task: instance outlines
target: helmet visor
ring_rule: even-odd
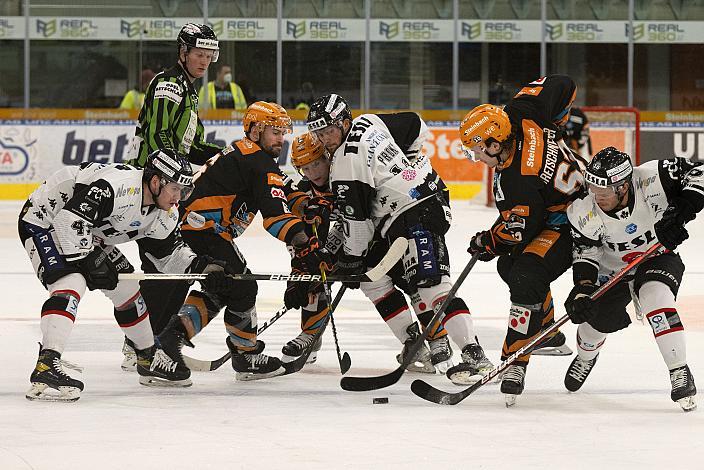
[[[194,190],[193,178],[181,175],[178,182],[170,178],[163,176],[161,178],[160,185],[164,187],[170,184],[175,185],[178,189],[180,193],[179,199],[183,201],[187,200],[192,194]]]

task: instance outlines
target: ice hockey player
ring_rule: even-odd
[[[469,158],[478,160],[495,169],[493,194],[500,216],[490,229],[476,234],[471,240],[468,251],[486,262],[498,256],[497,271],[509,288],[511,303],[507,333],[501,356],[504,360],[527,343],[555,320],[550,284],[571,266],[572,241],[565,210],[584,183],[578,166],[572,160],[572,153],[558,136],[558,127],[564,124],[576,92],[575,82],[565,76],[551,76],[536,81],[523,88],[504,109],[490,105],[482,105],[469,112],[460,124],[460,134],[465,152]],[[526,369],[531,354],[525,354],[507,369],[502,378],[501,390],[505,395],[508,407],[523,390]],[[558,347],[565,344],[564,333],[559,332],[552,338]]]
[[[444,237],[449,228],[451,217],[448,202],[443,193],[444,183],[432,168],[427,157],[420,155],[411,163],[391,134],[393,115],[364,114],[353,120],[347,103],[338,95],[332,94],[317,99],[312,105],[307,118],[308,129],[318,138],[332,156],[330,182],[346,235],[336,265],[341,273],[355,273],[364,269],[365,257],[374,238],[387,244],[402,236],[409,239],[409,248],[402,261],[404,276],[409,288],[417,292],[421,309],[432,317],[432,309],[444,301],[451,286],[449,274],[449,256]],[[458,297],[452,300],[442,319],[442,324],[453,340],[462,350],[463,367],[447,369],[448,377],[457,382],[475,377],[483,370],[492,368],[475,336],[472,318],[464,301]],[[431,337],[431,352],[435,366],[451,366],[451,352],[447,337]],[[387,290],[366,293],[378,305]]]
[[[334,257],[342,243],[344,236],[341,223],[336,223],[338,217],[334,210],[334,199],[329,186],[329,175],[330,163],[327,152],[318,139],[308,132],[294,139],[291,157],[293,166],[304,176],[296,185],[299,192],[294,192],[289,199],[289,204],[293,212],[300,215],[309,226],[316,225],[318,233],[326,248]],[[282,360],[289,361],[299,357],[311,343],[315,334],[319,329],[328,310],[327,305],[319,304],[320,290],[311,292],[304,283],[290,283],[286,291],[285,298],[286,305],[291,308],[301,307],[301,333],[283,346],[282,351],[284,355]],[[414,322],[402,293],[391,284],[377,301],[375,305],[380,314],[397,338],[403,343],[412,343],[420,334],[417,323]],[[428,349],[424,348],[417,355],[418,360],[409,365],[407,369],[415,371],[436,372],[431,363]],[[373,286],[378,283],[364,283],[362,292],[373,292],[385,286]],[[322,337],[315,346],[315,351],[309,356],[308,363],[316,361],[316,352],[321,346]],[[367,260],[367,265],[374,265],[378,260],[371,262]],[[385,285],[387,281],[378,281]]]
[[[181,212],[181,230],[184,241],[199,255],[206,255],[227,262],[232,274],[249,272],[245,260],[233,241],[247,229],[257,213],[261,213],[264,227],[272,236],[293,247],[295,254],[292,264],[295,268],[306,272],[319,273],[319,266],[332,267],[332,263],[319,248],[317,237],[306,235],[304,223],[288,209],[286,192],[288,180],[276,164],[286,134],[292,131],[292,122],[285,109],[276,103],[258,101],[248,107],[243,121],[245,137],[208,162],[197,175],[193,194],[183,205]],[[179,313],[173,316],[164,331],[157,337],[165,353],[182,367],[186,368],[181,352],[182,345],[197,334],[225,307],[224,321],[227,333],[226,343],[232,354],[232,366],[239,381],[272,377],[286,372],[279,359],[263,354],[264,343],[257,339],[257,314],[255,304],[258,289],[256,281],[230,281],[223,279],[216,296],[208,291],[191,291]]]
[[[696,389],[692,374],[687,364],[684,327],[677,310],[675,300],[684,272],[684,262],[674,250],[689,236],[684,224],[694,219],[704,206],[704,176],[702,163],[694,163],[682,158],[654,161],[633,168],[629,155],[611,147],[598,151],[584,173],[588,188],[567,210],[574,240],[573,276],[575,284],[565,305],[571,320],[579,326],[577,332],[577,354],[565,375],[565,387],[572,392],[579,390],[594,366],[608,334],[626,328],[631,321],[625,307],[633,300],[638,317],[647,319],[670,375],[672,399],[686,411],[694,410]],[[635,256],[659,242],[669,250],[642,262],[628,279],[617,284],[595,302],[589,298],[599,285],[618,272]]]
[[[134,272],[134,268],[115,245],[144,237],[161,239],[167,250],[153,253],[155,262],[169,272],[197,272],[194,266],[206,267],[178,237],[176,206],[193,191],[191,166],[184,156],[172,151],[156,151],[150,155],[144,170],[121,164],[84,164],[79,167],[67,167],[55,173],[30,195],[21,212],[19,220],[19,235],[39,279],[51,295],[42,307],[40,324],[43,336],[38,360],[30,379],[32,386],[26,396],[31,400],[76,401],[83,389],[83,383],[69,376],[62,367],[61,356],[76,318],[79,304],[87,289],[100,290],[114,303],[114,315],[124,334],[135,344],[140,380],[161,380],[171,385],[185,386],[191,383],[164,354],[155,353],[154,338],[148,320],[148,313],[136,281],[118,281],[118,273]]]
[[[144,166],[147,155],[158,149],[172,149],[186,155],[191,163],[201,165],[220,151],[221,147],[205,142],[203,126],[198,116],[198,93],[193,83],[204,76],[209,65],[218,60],[219,44],[216,36],[210,26],[188,23],[181,28],[177,38],[177,63],[172,67],[157,74],[147,88],[128,156],[130,164],[140,168]],[[175,314],[183,303],[189,288],[188,281],[143,280],[140,284],[142,294],[150,312],[150,323],[155,334],[161,333],[171,315]],[[136,360],[131,343],[127,339],[122,349],[125,356],[122,366],[124,370],[134,370]],[[158,272],[144,254],[145,250],[138,240],[142,270],[146,273]]]
[[[570,112],[568,121],[565,124],[563,132],[563,138],[568,146],[584,159],[588,162],[592,155],[592,143],[590,135],[590,128],[589,121],[586,115],[580,108],[573,106]]]

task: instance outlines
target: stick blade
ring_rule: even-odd
[[[343,375],[347,372],[348,372],[351,366],[351,359],[348,353],[346,352],[345,351],[340,362],[341,375],[342,374]]]
[[[343,390],[350,391],[367,391],[376,390],[390,386],[396,383],[400,379],[404,372],[404,368],[400,367],[395,370],[382,376],[366,377],[343,377],[340,382],[340,385]]]

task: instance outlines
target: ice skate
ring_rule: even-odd
[[[273,377],[281,375],[286,371],[283,367],[281,362],[278,358],[262,354],[265,346],[264,342],[258,340],[255,350],[249,351],[243,351],[238,349],[231,341],[228,336],[226,343],[232,354],[232,366],[236,373],[236,379],[240,381],[246,381],[255,380]]]
[[[570,365],[565,375],[564,384],[568,391],[575,392],[579,390],[586,380],[598,358],[598,355],[590,360],[583,360],[578,354]]]
[[[280,361],[284,363],[292,362],[302,355],[307,348],[311,345],[314,339],[314,334],[310,334],[302,331],[297,337],[285,344],[282,348],[283,355]],[[322,335],[316,343],[312,351],[306,361],[306,364],[311,364],[317,361],[317,352],[322,348]]]
[[[124,355],[121,367],[122,370],[128,372],[132,372],[136,371],[137,365],[137,357],[134,345],[134,343],[126,337],[125,337],[122,349],[123,357]]]
[[[64,371],[60,353],[50,349],[40,350],[38,361],[30,377],[31,387],[26,394],[27,400],[38,401],[75,402],[80,398],[80,394],[84,388],[84,384],[80,381],[71,377]]]
[[[470,385],[475,383],[480,380],[492,370],[494,366],[486,356],[481,346],[477,343],[470,343],[463,348],[461,356],[463,361],[447,370],[446,376],[456,385]]]
[[[505,403],[507,407],[513,406],[518,395],[522,394],[524,387],[526,369],[527,365],[523,364],[518,364],[516,365],[510,365],[503,374],[501,385],[501,392],[505,394]]]
[[[192,385],[190,378],[191,371],[185,365],[181,365],[163,350],[155,345],[148,349],[136,351],[137,357],[137,371],[140,377],[139,383],[146,386],[161,387],[187,387]]]
[[[688,365],[687,365],[670,370],[670,377],[672,388],[671,395],[671,399],[680,405],[685,412],[694,411],[697,407],[695,399],[696,391],[694,380]]]
[[[533,351],[532,354],[541,356],[570,356],[573,352],[570,347],[566,345],[566,336],[559,330],[555,335],[539,343]]]
[[[406,370],[411,372],[428,373],[434,374],[436,370],[430,358],[430,351],[424,343],[416,354],[413,361],[406,366]],[[404,345],[401,353],[396,356],[398,363],[402,364],[409,350],[415,343],[421,334],[417,323],[414,322],[407,327],[408,338],[404,341]]]
[[[452,351],[449,340],[447,336],[444,336],[439,338],[429,341],[431,362],[434,366],[441,374],[445,374],[449,368],[453,367],[452,356],[453,352]]]

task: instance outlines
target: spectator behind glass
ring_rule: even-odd
[[[223,109],[227,108],[241,110],[247,109],[247,103],[243,92],[240,86],[233,82],[232,70],[230,66],[225,64],[217,64],[216,69],[216,79],[207,84],[208,90],[208,97],[209,107],[213,109]],[[205,87],[201,87],[199,94],[199,102],[205,102]]]
[[[127,91],[119,107],[121,109],[141,109],[144,101],[145,91],[152,78],[156,75],[153,70],[146,68],[141,72],[140,85],[139,89],[134,89]]]

